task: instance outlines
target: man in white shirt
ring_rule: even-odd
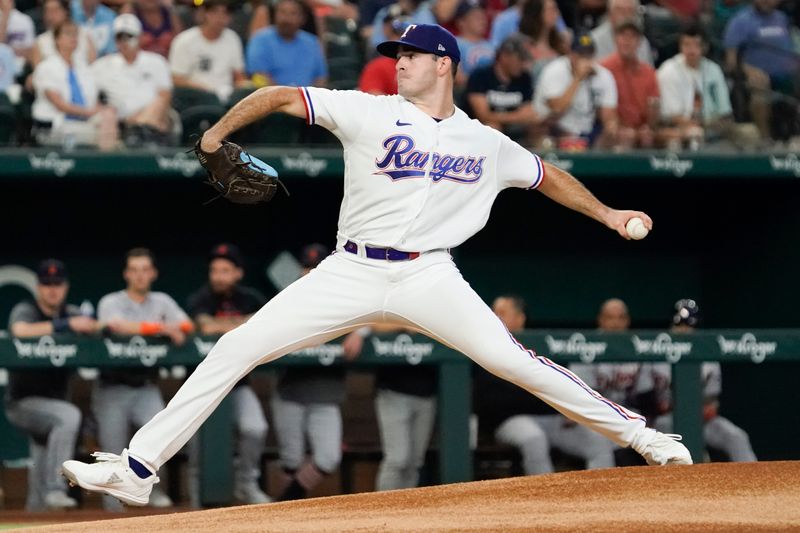
[[[91,66],[99,89],[105,94],[109,104],[117,110],[117,114],[125,129],[137,126],[155,129],[163,134],[171,128],[170,118],[172,83],[168,63],[161,55],[139,49],[139,39],[142,29],[139,19],[133,14],[124,14],[117,17],[112,25],[116,44],[119,52],[102,57]]]
[[[657,76],[661,98],[661,117],[668,127],[663,134],[669,145],[676,150],[685,141],[694,149],[706,138],[710,140],[735,134],[741,141],[747,138],[753,140],[758,137],[758,133],[752,124],[733,124],[732,110],[728,87],[722,70],[718,64],[704,57],[707,46],[701,29],[697,26],[690,26],[683,30],[679,41],[680,53],[664,62],[657,71]]]
[[[552,135],[558,139],[560,148],[579,151],[591,145],[610,146],[615,145],[618,132],[617,101],[617,88],[612,74],[592,59],[595,53],[595,45],[590,33],[579,33],[574,39],[571,52],[550,62],[540,74],[534,96],[534,108],[540,116],[549,118]],[[600,123],[603,133],[598,137],[595,126],[596,118]]]
[[[199,9],[202,22],[197,26],[189,29],[176,36],[170,48],[169,61],[175,86],[193,88],[213,92],[217,95],[221,102],[226,102],[235,88],[245,83],[243,46],[240,39],[233,30],[228,28],[231,20],[228,4],[220,0],[205,1]]]
[[[608,13],[605,20],[590,32],[595,44],[596,49],[594,59],[601,61],[616,51],[614,36],[614,28],[624,21],[639,17],[640,4],[639,0],[608,0]],[[643,35],[637,50],[637,56],[639,60],[649,65],[653,65],[653,52],[647,38]]]
[[[33,21],[31,17],[17,10],[15,6],[14,0],[0,0],[0,42],[8,44],[14,51],[18,59],[17,66],[17,72],[21,71],[22,67],[26,61],[30,60],[32,50],[35,40],[36,35]]]

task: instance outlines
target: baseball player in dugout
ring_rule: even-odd
[[[279,486],[278,500],[283,501],[303,498],[339,467],[342,454],[343,425],[340,405],[344,401],[346,390],[345,386],[346,370],[344,366],[325,367],[319,366],[289,367],[280,374],[271,402],[282,470]],[[315,243],[304,247],[301,253],[302,276],[308,276],[330,253],[326,247]],[[343,341],[343,356],[346,361],[351,361],[359,356],[363,348],[363,338],[369,332],[366,327],[348,334]],[[311,451],[306,458],[306,441]]]
[[[239,284],[244,275],[244,258],[238,247],[232,244],[222,243],[213,247],[209,255],[208,272],[208,283],[190,296],[187,303],[188,312],[195,322],[199,333],[205,335],[222,335],[246,322],[267,300],[258,290]],[[239,502],[249,504],[266,503],[271,501],[259,485],[261,457],[265,448],[268,426],[266,417],[256,393],[245,377],[236,383],[232,391],[234,424],[237,435],[237,456],[234,462],[234,498]],[[190,466],[190,499],[193,507],[200,507],[199,488],[199,439],[192,439],[189,446]]]
[[[67,494],[67,487],[58,472],[60,463],[74,456],[75,446],[81,423],[81,411],[68,401],[72,368],[56,368],[16,370],[9,372],[8,385],[4,399],[6,416],[11,423],[28,435],[30,443],[31,466],[28,470],[28,481],[26,511],[58,510],[77,507],[77,502]],[[92,317],[82,315],[79,308],[66,302],[69,285],[66,268],[63,262],[55,259],[46,259],[38,266],[35,299],[20,302],[12,308],[9,318],[9,331],[18,338],[65,334],[91,334],[99,332],[98,322]]]
[[[720,452],[728,460],[734,462],[751,462],[757,460],[746,431],[719,414],[722,374],[720,362],[704,362],[701,367],[704,400],[703,413],[703,435],[706,446],[714,452]],[[665,363],[651,364],[652,377],[651,381],[655,399],[655,410],[653,426],[658,429],[670,431],[673,426],[671,383],[671,365]],[[700,308],[694,299],[681,299],[676,302],[670,332],[689,335],[697,328],[701,321]]]
[[[145,505],[161,468],[190,438],[238,380],[258,366],[305,347],[318,345],[376,322],[412,328],[464,353],[485,369],[526,389],[571,419],[594,430],[622,446],[631,446],[651,464],[691,464],[691,455],[677,438],[646,427],[644,418],[614,404],[590,390],[569,371],[515,341],[500,320],[461,276],[449,252],[484,227],[498,192],[508,188],[538,191],[556,202],[596,220],[624,238],[630,238],[625,227],[630,218],[640,217],[651,230],[652,220],[644,212],[613,209],[597,199],[578,180],[510,140],[501,133],[467,117],[453,102],[453,81],[460,57],[455,37],[439,25],[410,25],[399,40],[380,43],[377,52],[397,59],[398,95],[384,96],[311,87],[265,87],[244,98],[202,136],[199,147],[204,155],[224,151],[222,141],[239,129],[272,113],[283,112],[329,129],[343,144],[345,165],[344,197],[340,211],[336,252],[273,298],[246,323],[223,335],[168,405],[136,433],[127,448],[98,454],[96,462],[65,461],[63,471],[69,480],[85,489],[108,493],[132,505]]]
[[[608,468],[615,466],[612,442],[588,428],[560,415],[550,407],[520,388],[481,369],[475,368],[475,410],[479,417],[479,427],[486,426],[483,431],[489,430],[497,441],[517,448],[521,454],[523,472],[527,475],[550,473],[555,470],[549,451],[553,448],[582,460],[588,469]],[[497,297],[492,304],[492,309],[512,335],[523,330],[527,320],[526,303],[521,296],[510,294]]]
[[[154,255],[147,248],[133,248],[125,254],[123,276],[126,283],[126,289],[107,294],[98,302],[98,318],[112,334],[123,336],[165,336],[178,345],[183,344],[194,328],[188,316],[168,294],[150,290],[158,275]],[[152,368],[104,369],[92,393],[91,408],[97,422],[98,442],[103,449],[117,450],[123,448],[131,427],[140,428],[165,406],[157,384],[158,368]],[[172,502],[163,490],[156,490],[140,504],[155,507],[172,507]],[[121,505],[110,496],[103,499],[104,509],[115,511],[122,510]]]

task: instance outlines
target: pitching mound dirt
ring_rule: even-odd
[[[612,532],[637,530],[734,531],[759,531],[800,530],[800,462],[768,462],[739,464],[721,463],[686,466],[620,468],[458,484],[392,492],[359,494],[301,501],[132,518],[58,525],[34,529],[38,531],[98,533],[103,532],[287,532],[395,531],[399,532],[528,531],[532,530]]]

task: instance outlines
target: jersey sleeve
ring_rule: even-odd
[[[12,309],[9,315],[9,319],[8,324],[9,328],[14,324],[19,322],[28,323],[34,323],[39,321],[39,316],[33,303],[26,301],[17,304]]]
[[[114,292],[101,298],[98,303],[97,312],[97,319],[101,321],[107,321],[116,318],[124,318],[124,314],[119,305],[119,298],[115,297]]]
[[[380,98],[357,91],[348,91],[334,90],[312,87],[298,87],[305,106],[307,124],[312,125],[316,124],[329,130],[345,144],[355,140],[369,119],[369,115],[375,102]]]
[[[528,189],[538,188],[544,178],[545,171],[540,157],[527,150],[506,136],[501,134],[501,142],[498,155],[497,170],[498,190],[513,187]]]
[[[618,96],[616,82],[612,74],[607,69],[603,69],[598,75],[598,79],[600,91],[598,102],[601,108],[616,108],[618,104]]]
[[[166,323],[167,322],[180,322],[189,320],[189,317],[186,313],[172,297],[164,293],[161,293],[161,298],[162,296]]]

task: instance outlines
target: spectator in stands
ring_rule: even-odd
[[[458,74],[456,78],[456,84],[461,87],[465,86],[468,79],[477,68],[491,65],[495,59],[495,47],[485,38],[488,27],[488,18],[485,9],[478,0],[461,0],[455,15],[455,23],[458,29],[457,41],[461,58]]]
[[[158,276],[154,256],[150,250],[143,248],[134,248],[126,253],[123,275],[126,282],[126,289],[105,295],[98,303],[98,318],[111,334],[123,336],[166,337],[174,344],[181,345],[195,328],[188,316],[171,297],[164,293],[152,291],[151,286]],[[157,384],[158,370],[155,366],[150,368],[104,369],[100,371],[100,378],[93,392],[91,406],[97,423],[98,443],[102,449],[121,452],[130,437],[130,429],[136,430],[165,407]],[[150,505],[156,507],[169,507],[173,503],[162,490],[156,487],[150,497]],[[120,502],[113,497],[104,496],[103,503],[106,510],[122,510]]]
[[[94,45],[97,52],[97,56],[101,57],[115,51],[115,45],[112,27],[113,22],[116,16],[115,12],[111,9],[102,4],[99,0],[71,0],[71,13],[72,19],[82,27],[88,29],[92,36]]]
[[[35,30],[33,21],[30,16],[23,13],[16,9],[14,0],[0,0],[0,43],[6,43],[12,48],[18,58],[17,63],[17,72],[21,71],[25,61],[29,61],[30,59],[35,40]]]
[[[204,335],[222,335],[245,322],[266,303],[266,299],[258,290],[240,285],[244,272],[244,258],[236,245],[223,243],[213,247],[209,257],[208,283],[189,297],[187,308],[197,327],[198,332]],[[236,384],[231,394],[235,427],[238,437],[234,479],[234,496],[237,501],[247,504],[268,503],[270,499],[258,485],[261,472],[261,458],[265,448],[268,424],[259,399],[245,377]],[[199,506],[197,457],[199,452],[198,442],[194,439],[190,444],[192,469],[191,477],[193,505]]]
[[[390,95],[397,94],[397,83],[396,60],[382,55],[378,55],[367,63],[362,70],[359,80],[358,89],[363,92],[378,95]],[[395,4],[388,13],[384,21],[384,32],[388,40],[398,40],[407,26],[407,22],[402,16],[400,8]]]
[[[140,46],[142,50],[153,52],[168,57],[172,41],[182,30],[181,23],[173,6],[171,0],[133,0],[133,12],[140,20],[143,30],[140,39]]]
[[[721,393],[722,374],[719,362],[704,362],[701,367],[704,400],[703,411],[703,436],[706,446],[722,453],[732,462],[751,462],[757,460],[746,431],[736,425],[725,417],[719,415],[719,397]],[[668,363],[652,364],[652,379],[655,395],[657,410],[653,426],[660,431],[671,432],[673,427],[671,383],[672,365]],[[683,299],[676,302],[672,322],[671,333],[690,334],[697,328],[700,321],[700,309],[696,302],[690,299]]]
[[[434,365],[379,366],[375,373],[375,409],[383,454],[374,487],[379,491],[418,487],[420,473],[433,432],[437,408],[438,370]],[[396,332],[402,335],[404,330],[388,325],[377,325],[372,328],[373,333],[385,333]]]
[[[77,501],[68,496],[65,479],[60,475],[60,463],[73,457],[81,421],[81,411],[67,400],[72,369],[55,367],[10,371],[5,400],[5,412],[9,421],[29,436],[31,461],[28,472],[26,511],[56,510],[76,507]],[[55,259],[46,259],[38,266],[35,300],[19,302],[10,312],[9,329],[12,335],[19,338],[69,334],[92,334],[98,331],[98,323],[93,317],[81,316],[78,307],[65,303],[69,286],[65,264]]]
[[[538,399],[525,391],[477,367],[475,377],[477,394],[475,400],[480,426],[485,426],[483,433],[488,428],[498,442],[517,448],[521,454],[524,473],[530,475],[554,472],[549,449],[554,448],[584,460],[588,469],[614,467],[613,443],[599,434],[562,416]],[[492,309],[512,335],[523,330],[527,320],[525,300],[519,295],[501,295],[493,301]]]
[[[522,14],[519,25],[519,32],[531,38],[528,46],[534,64],[533,73],[537,75],[549,61],[567,52],[568,48],[567,32],[558,31],[558,22],[561,17],[555,0],[526,0],[522,8]]]
[[[602,60],[616,50],[614,34],[614,28],[624,21],[640,17],[640,5],[639,0],[608,0],[608,13],[605,21],[590,32],[595,44],[595,59]],[[650,43],[643,34],[637,49],[637,56],[640,61],[649,65],[653,65],[654,59]]]
[[[345,366],[288,367],[281,374],[271,401],[282,470],[278,500],[283,501],[303,498],[327,476],[335,472],[341,461],[343,428],[340,404],[345,400]],[[329,255],[329,250],[320,244],[310,244],[304,248],[301,255],[302,275],[306,275]],[[364,332],[358,330],[346,335],[342,344],[344,360],[350,361],[358,357],[362,351]],[[306,457],[306,441],[310,448],[310,457]]]
[[[98,59],[91,67],[100,91],[106,95],[108,104],[115,109],[122,131],[122,137],[128,146],[136,146],[148,139],[161,145],[169,144],[167,134],[173,126],[170,119],[172,88],[172,83],[168,64],[164,57],[154,53],[140,50],[138,40],[142,30],[140,21],[133,14],[121,14],[114,22],[113,27],[115,39],[119,52]]]
[[[242,42],[246,42],[258,31],[270,25],[270,14],[268,4],[265,0],[245,0],[240,6],[232,11],[231,15],[232,19],[229,27],[236,32]]]
[[[0,92],[5,92],[13,84],[15,79],[16,63],[14,52],[11,47],[4,43],[0,42]]]
[[[408,20],[408,24],[437,24],[437,20],[431,8],[430,3],[422,0],[399,0],[395,3],[400,7],[402,13]],[[387,6],[378,11],[373,22],[369,49],[374,50],[377,45],[386,39],[381,22],[385,17],[390,6]]]
[[[68,19],[54,29],[55,44],[58,53],[42,61],[33,72],[32,81],[36,94],[32,109],[37,141],[43,144],[65,144],[65,146],[79,144],[105,146],[105,142],[116,141],[108,138],[115,135],[116,116],[112,109],[99,103],[97,86],[91,71],[87,65],[81,62],[72,61],[78,42],[78,26]]]
[[[503,132],[519,141],[524,141],[531,127],[537,123],[537,115],[531,104],[533,96],[533,86],[530,74],[526,70],[526,65],[530,60],[525,37],[513,36],[505,40],[497,50],[494,64],[476,69],[470,77],[466,89],[467,113],[485,124]]]
[[[741,66],[751,93],[751,113],[763,136],[767,138],[770,134],[771,90],[787,94],[794,94],[795,75],[800,69],[800,55],[794,52],[789,21],[785,13],[776,9],[778,0],[754,0],[751,6],[741,9],[730,21],[725,31],[724,44],[726,51],[725,61],[727,72],[734,73]]]
[[[547,118],[551,134],[556,138],[561,149],[579,151],[591,146],[609,147],[616,143],[618,129],[617,106],[617,90],[613,75],[606,68],[594,62],[595,46],[590,33],[579,33],[573,41],[571,52],[550,62],[543,70],[537,82],[534,98],[535,109],[540,116]]]
[[[231,20],[230,7],[227,0],[206,0],[199,8],[201,21],[200,25],[188,29],[174,38],[169,54],[169,60],[175,86],[193,88],[216,93],[221,102],[227,102],[235,87],[239,87],[246,83],[242,44],[238,35],[228,27]]]
[[[612,73],[616,83],[618,95],[618,112],[620,124],[618,141],[621,148],[627,149],[637,147],[650,149],[654,146],[660,117],[659,96],[659,88],[655,68],[637,58],[637,50],[643,37],[643,29],[638,19],[628,19],[618,24],[615,28],[616,51],[600,63]]]
[[[57,53],[54,38],[53,29],[70,18],[68,0],[45,0],[43,7],[43,20],[47,30],[37,37],[32,51],[31,62],[34,67],[42,60]],[[97,55],[89,30],[79,26],[78,45],[74,53],[74,60],[89,64],[93,62]]]
[[[493,21],[490,34],[490,41],[497,47],[507,38],[515,33],[521,31],[521,23],[523,12],[530,0],[520,0],[513,5],[502,12]],[[532,0],[539,4],[528,8],[529,20],[532,22],[537,19],[535,13],[543,13],[543,27],[549,27],[549,23],[544,23],[544,21],[549,21],[552,14],[553,7],[555,7],[557,14],[555,26],[556,32],[568,43],[571,33],[563,19],[557,5],[548,4],[548,0]],[[547,39],[549,40],[549,30]]]
[[[680,53],[664,62],[659,68],[657,74],[661,97],[661,116],[665,124],[664,137],[675,150],[684,142],[697,143],[704,138],[711,141],[724,137],[732,138],[737,142],[753,142],[759,137],[752,124],[734,124],[732,118],[732,108],[727,84],[721,68],[714,62],[704,57],[707,47],[704,34],[698,25],[690,25],[683,30],[679,40]]]
[[[275,7],[274,26],[259,31],[249,41],[246,48],[246,64],[248,74],[254,77],[257,85],[326,86],[328,69],[321,44],[316,36],[300,29],[304,23],[304,14],[299,0],[279,0]]]

